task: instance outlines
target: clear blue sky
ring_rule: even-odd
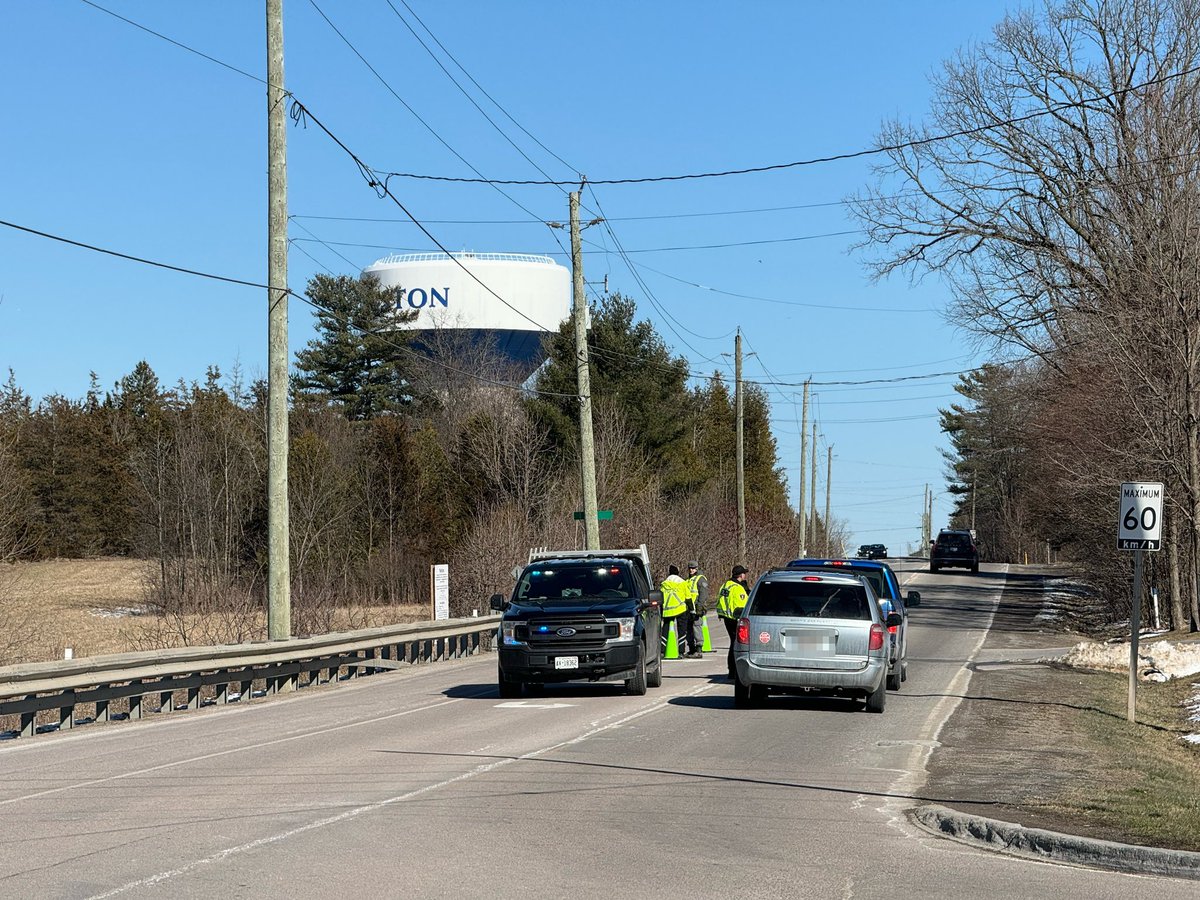
[[[546,147],[594,180],[716,171],[822,156],[869,147],[884,117],[921,120],[929,106],[929,75],[960,48],[987,39],[1009,4],[997,0],[830,3],[804,2],[407,2],[473,77]],[[0,219],[151,259],[260,283],[266,276],[265,86],[75,0],[5,4],[0,32],[0,79],[5,139],[0,144]],[[869,182],[869,161],[857,160],[763,174],[646,185],[597,187],[595,196],[627,251],[635,262],[679,279],[734,293],[833,307],[818,308],[734,298],[642,270],[657,303],[651,304],[600,227],[587,231],[586,277],[637,298],[640,311],[697,370],[728,369],[736,327],[746,335],[746,377],[797,382],[877,378],[965,369],[982,360],[964,334],[944,321],[947,290],[938,281],[872,283],[850,247],[855,226],[839,201]],[[92,370],[106,388],[144,357],[165,382],[201,379],[208,364],[258,377],[266,370],[265,292],[152,269],[0,227],[0,362],[31,395],[83,396]],[[816,388],[823,504],[825,445],[834,446],[833,509],[852,526],[854,543],[881,541],[898,550],[917,537],[923,485],[945,492],[936,409],[954,398],[949,377],[871,388],[830,385]],[[367,163],[382,169],[462,176],[473,174],[369,70],[307,0],[285,0],[286,86]],[[434,249],[412,224],[315,217],[402,219],[401,211],[369,190],[343,152],[312,126],[289,127],[290,285],[299,291],[316,271],[355,272],[390,251]],[[472,106],[420,46],[386,0],[317,3],[392,89],[451,147],[489,178],[542,178]],[[546,221],[566,219],[566,196],[554,187],[492,187],[393,180],[398,197],[451,249],[545,253],[567,262]],[[102,6],[254,76],[265,77],[264,3],[227,0],[183,4],[103,0]],[[774,433],[794,490],[799,461],[798,388],[771,388]],[[475,92],[477,100],[537,164],[556,178],[574,175]],[[313,337],[311,311],[293,301],[290,338],[293,351]],[[783,239],[803,240],[703,250],[660,249]],[[934,528],[944,524],[951,505],[943,492],[935,501]],[[787,206],[800,209],[685,217]],[[401,0],[391,3],[420,31]]]

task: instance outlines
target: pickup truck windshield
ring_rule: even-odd
[[[581,599],[627,598],[635,596],[628,566],[618,566],[575,563],[556,565],[536,565],[528,567],[523,574],[516,595],[518,601],[557,602],[572,602]]]
[[[871,613],[865,589],[861,585],[785,580],[760,583],[754,597],[748,615],[753,616],[773,616],[854,619],[870,620]]]

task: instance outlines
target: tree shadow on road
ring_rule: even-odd
[[[558,758],[533,754],[520,756],[449,752],[397,750],[380,749],[379,753],[416,757],[471,759],[481,762],[494,761],[505,761],[596,770],[664,776],[686,779],[701,783],[716,782],[843,795],[855,797],[875,797],[945,805],[971,804],[977,807],[1002,806],[999,802],[986,799],[937,797],[915,794],[881,791],[797,781],[760,778],[742,774],[701,772],[682,769]],[[509,792],[520,794],[541,794],[568,793],[571,789],[548,788],[544,790]]]

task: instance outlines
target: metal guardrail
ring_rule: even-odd
[[[110,655],[0,667],[0,716],[20,716],[20,736],[120,718],[141,719],[144,713],[164,712],[239,701],[253,696],[255,682],[264,682],[263,694],[269,695],[342,680],[343,668],[350,678],[437,660],[467,656],[491,649],[489,637],[498,629],[500,615],[428,623],[388,626],[284,641],[198,647]],[[94,704],[95,715],[76,722],[76,706]],[[57,719],[38,725],[38,713],[57,710]],[[128,701],[125,714],[109,709],[114,701]]]

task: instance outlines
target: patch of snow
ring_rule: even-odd
[[[1192,734],[1184,737],[1183,740],[1190,743],[1195,744],[1200,744],[1200,734]]]
[[[1153,677],[1148,680],[1166,680],[1183,677],[1200,673],[1200,643],[1188,642],[1155,641],[1139,647],[1138,667],[1140,677],[1161,675],[1163,678]],[[1087,641],[1077,644],[1060,661],[1074,667],[1124,671],[1129,671],[1129,646],[1127,642],[1115,644]]]
[[[148,611],[147,607],[143,606],[132,607],[122,606],[116,607],[95,607],[90,610],[92,615],[103,618],[118,618],[145,615]]]

